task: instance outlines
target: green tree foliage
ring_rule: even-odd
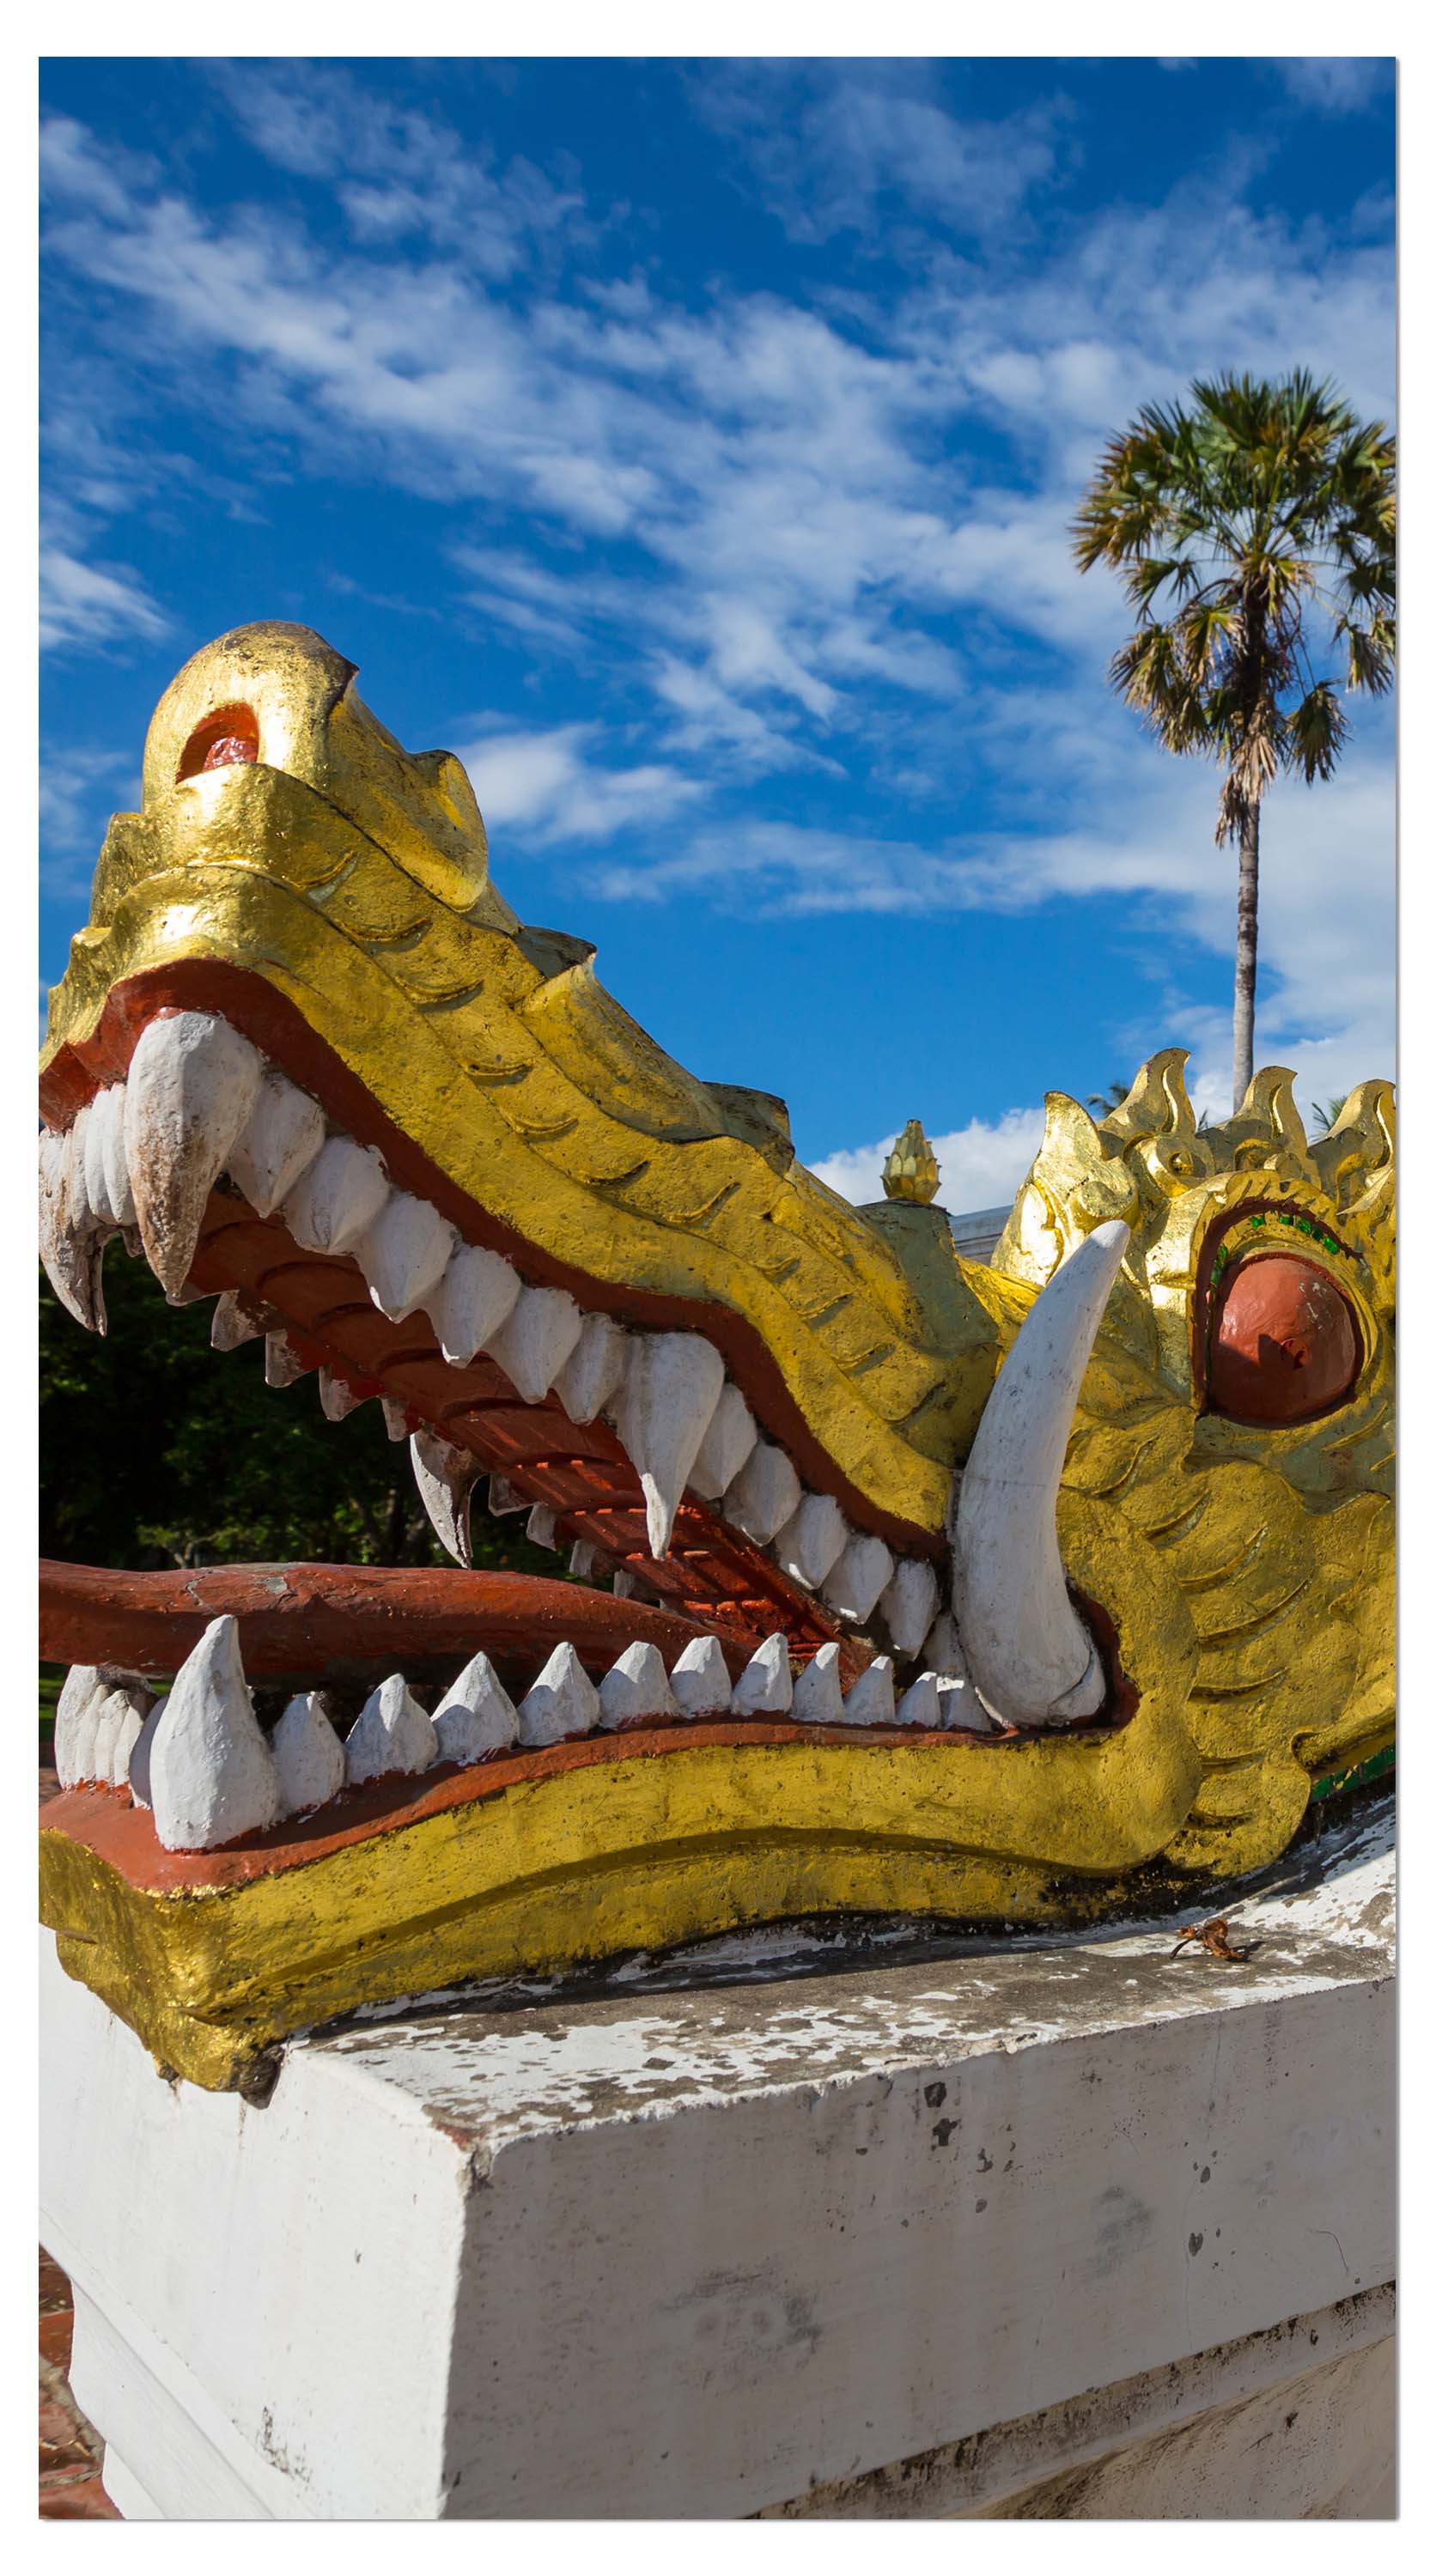
[[[406,1442],[390,1442],[377,1401],[331,1425],[319,1409],[317,1376],[280,1391],[264,1385],[262,1340],[221,1355],[210,1348],[211,1301],[172,1309],[143,1261],[129,1261],[115,1244],[104,1268],[109,1330],[104,1339],[86,1333],[59,1305],[40,1273],[41,1553],[119,1568],[306,1560],[386,1564],[448,1563],[417,1500]],[[490,1519],[476,1500],[473,1531],[476,1564],[560,1575],[564,1560],[525,1541],[522,1518]]]
[[[1395,441],[1383,423],[1362,423],[1333,387],[1300,370],[1281,383],[1227,375],[1192,385],[1189,407],[1149,405],[1107,447],[1071,530],[1081,571],[1103,562],[1120,573],[1136,626],[1111,661],[1110,682],[1166,748],[1213,758],[1223,771],[1215,841],[1240,845],[1234,1016],[1234,1107],[1240,1107],[1253,1067],[1260,802],[1279,775],[1293,771],[1309,783],[1332,776],[1349,728],[1338,678],[1316,666],[1318,650],[1336,655],[1345,693],[1385,694],[1392,684],[1395,650]]]

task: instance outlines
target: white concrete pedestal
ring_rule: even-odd
[[[819,1951],[778,1933],[692,1953],[686,1985],[615,1977],[599,1995],[504,2005],[444,2002],[289,2049],[266,2108],[161,2081],[135,2037],[45,1955],[41,2238],[75,2285],[74,2396],[107,2440],[106,2484],[125,2515],[177,2518],[736,2517],[757,2514],[1278,2518],[1391,2514],[1394,2057],[1389,1808],[1290,1863],[1241,1909],[1241,1936],[1263,1945],[1241,1969],[1174,1946],[1174,1925],[1097,1936],[828,1951],[825,1974],[792,1973]]]

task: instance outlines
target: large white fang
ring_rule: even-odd
[[[613,1318],[598,1313],[587,1315],[573,1352],[555,1378],[554,1389],[571,1421],[580,1426],[594,1421],[623,1381],[629,1336]]]
[[[751,1455],[758,1439],[757,1425],[740,1390],[730,1382],[724,1385],[688,1480],[694,1491],[707,1500],[719,1500],[728,1490]]]
[[[844,1718],[844,1706],[839,1669],[840,1648],[835,1642],[829,1642],[820,1647],[793,1683],[791,1707],[794,1718],[813,1725],[840,1724]]]
[[[893,1575],[893,1559],[886,1545],[872,1533],[853,1532],[823,1586],[823,1598],[838,1617],[860,1625],[866,1621]]]
[[[644,1722],[675,1719],[678,1713],[657,1646],[644,1642],[636,1642],[623,1650],[603,1679],[599,1689],[600,1723],[605,1729],[616,1730]]]
[[[513,1745],[518,1740],[518,1714],[486,1654],[480,1651],[464,1667],[434,1715],[433,1723],[441,1757],[464,1766]]]
[[[457,1241],[456,1229],[426,1201],[396,1190],[354,1247],[354,1255],[364,1273],[374,1305],[392,1321],[400,1321],[420,1307],[425,1307],[443,1275]]]
[[[1043,1725],[1095,1714],[1107,1686],[1102,1660],[1069,1598],[1057,1539],[1055,1505],[1076,1402],[1095,1338],[1130,1236],[1125,1223],[1110,1220],[1094,1229],[1061,1264],[1026,1316],[985,1406],[961,1482],[954,1531],[955,1604],[970,1665],[984,1702],[1014,1725]]]
[[[518,1710],[520,1743],[529,1747],[543,1747],[592,1730],[600,1723],[600,1702],[573,1645],[565,1640],[556,1646]]]
[[[88,1223],[82,1228],[72,1214],[71,1175],[74,1163],[73,1129],[66,1134],[44,1130],[39,1137],[39,1227],[41,1259],[61,1305],[86,1329],[104,1334],[106,1324],[101,1277],[104,1241]]]
[[[518,1300],[522,1283],[517,1273],[503,1257],[482,1247],[461,1244],[451,1257],[428,1307],[445,1358],[453,1365],[466,1366],[507,1319]]]
[[[342,1135],[331,1135],[317,1156],[284,1199],[280,1212],[291,1237],[304,1249],[335,1256],[348,1252],[377,1216],[388,1195],[389,1185],[379,1154]]]
[[[471,1567],[470,1514],[473,1488],[482,1470],[473,1452],[446,1442],[438,1433],[425,1426],[416,1431],[410,1439],[411,1458],[417,1488],[430,1522],[442,1545],[462,1566]]]
[[[848,1536],[847,1524],[837,1503],[828,1495],[806,1494],[796,1511],[777,1533],[770,1550],[780,1569],[811,1591],[816,1591],[839,1558]]]
[[[879,1655],[868,1665],[849,1690],[843,1707],[844,1723],[868,1726],[890,1726],[894,1721],[895,1708],[892,1658]]]
[[[141,1033],[130,1061],[125,1095],[125,1153],[141,1236],[151,1268],[169,1293],[181,1289],[193,1259],[206,1201],[254,1104],[264,1063],[257,1050],[223,1019],[211,1014],[183,1012],[151,1021]]]
[[[229,1175],[259,1217],[268,1219],[318,1156],[325,1141],[325,1120],[319,1105],[272,1063],[264,1063],[256,1099],[227,1163]]]
[[[579,1339],[583,1323],[582,1311],[566,1291],[525,1286],[506,1321],[487,1341],[486,1347],[526,1405],[542,1402]]]
[[[935,1568],[924,1558],[909,1557],[900,1560],[880,1599],[880,1609],[896,1654],[906,1659],[919,1654],[938,1608],[939,1588]]]
[[[431,1719],[408,1688],[402,1673],[389,1676],[367,1699],[344,1744],[345,1778],[352,1785],[395,1774],[407,1775],[422,1772],[438,1759],[438,1740]]]
[[[91,1211],[100,1223],[117,1227],[122,1221],[111,1201],[105,1147],[107,1126],[112,1113],[108,1104],[118,1092],[120,1115],[123,1119],[123,1091],[121,1086],[112,1086],[96,1094],[76,1120],[76,1135],[83,1135],[85,1194]],[[133,1208],[131,1200],[131,1213],[126,1222],[133,1222]]]
[[[713,1346],[703,1336],[684,1332],[633,1336],[623,1385],[614,1408],[615,1425],[644,1491],[650,1550],[659,1560],[668,1553],[674,1518],[703,1435],[711,1420],[723,1383],[723,1361]]]
[[[281,1810],[274,1759],[256,1719],[243,1673],[237,1620],[229,1614],[213,1620],[177,1674],[149,1749],[149,1792],[157,1836],[167,1850],[208,1850],[275,1823]]]
[[[298,1816],[312,1812],[339,1795],[345,1783],[345,1751],[318,1692],[298,1694],[289,1701],[273,1733],[271,1744],[284,1814]]]
[[[761,1547],[765,1547],[796,1511],[802,1495],[801,1483],[785,1451],[761,1439],[723,1499],[723,1516]]]
[[[731,1690],[726,1661],[717,1639],[706,1635],[687,1644],[674,1665],[670,1676],[670,1691],[682,1717],[693,1720],[724,1715],[728,1710]]]
[[[731,1707],[734,1716],[750,1716],[785,1713],[791,1708],[793,1693],[792,1677],[786,1635],[778,1632],[766,1639],[753,1656],[733,1689]]]
[[[134,1229],[138,1221],[125,1151],[125,1085],[120,1083],[109,1087],[94,1104],[99,1134],[104,1177],[104,1195],[115,1223],[122,1230]]]

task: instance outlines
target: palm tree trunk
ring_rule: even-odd
[[[1245,805],[1241,819],[1233,1035],[1233,1111],[1240,1110],[1252,1078],[1254,1053],[1254,1013],[1258,928],[1259,802]]]

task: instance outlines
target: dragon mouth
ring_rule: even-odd
[[[362,1787],[364,1822],[412,1814],[414,1773],[479,1767],[475,1796],[556,1745],[588,1741],[604,1756],[682,1739],[677,1728],[840,1730],[845,1741],[942,1740],[997,1749],[1030,1735],[986,1705],[967,1672],[951,1610],[946,1550],[856,1497],[729,1316],[637,1290],[626,1295],[537,1251],[410,1150],[320,1041],[255,977],[212,967],[226,1010],[182,1008],[134,984],[115,988],[84,1059],[53,1078],[52,1093],[87,1086],[69,1123],[42,1136],[42,1248],[57,1292],[82,1325],[104,1330],[102,1259],[115,1236],[153,1267],[173,1304],[213,1297],[212,1343],[221,1354],[263,1337],[267,1382],[281,1390],[313,1375],[328,1420],[377,1400],[393,1439],[406,1439],[430,1522],[460,1567],[469,1567],[469,1506],[483,1476],[491,1513],[523,1513],[529,1539],[567,1553],[576,1584],[427,1570],[380,1577],[337,1568],[286,1569],[282,1609],[239,1568],[172,1583],[72,1567],[55,1572],[44,1607],[42,1646],[77,1670],[59,1757],[64,1785],[125,1789],[154,1691],[172,1674],[226,1708],[211,1779],[154,1795],[152,1832],[167,1849],[205,1850],[257,1835],[272,1853],[305,1844]],[[218,1777],[250,1725],[279,1752],[279,1814],[262,1761],[242,1794]],[[1105,1729],[1125,1713],[1105,1687],[1077,1721]],[[459,1636],[467,1649],[457,1687],[484,1711],[451,1707]],[[369,1650],[356,1643],[355,1604],[366,1584]]]

